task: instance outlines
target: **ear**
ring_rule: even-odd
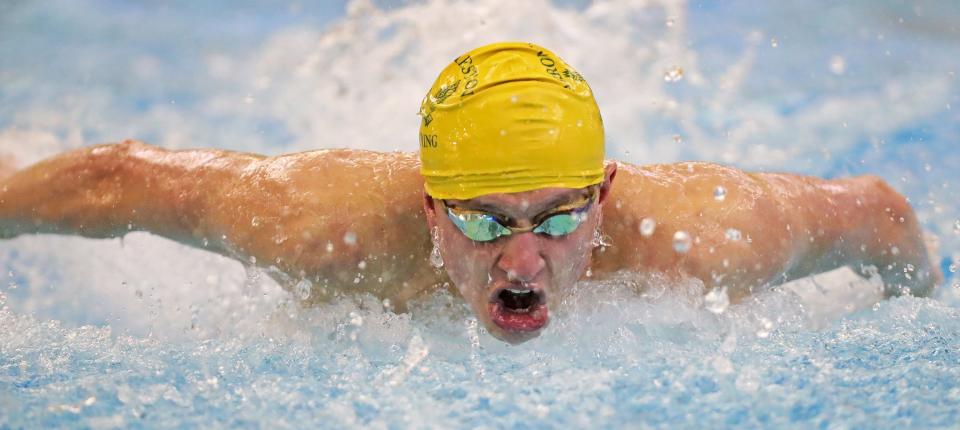
[[[436,216],[434,200],[425,190],[423,193],[423,207],[426,218],[428,225],[428,227],[431,231],[436,225]]]
[[[607,164],[605,168],[604,176],[604,180],[601,185],[599,199],[599,203],[603,204],[607,198],[611,189],[613,182],[617,172],[617,164],[615,161]]]

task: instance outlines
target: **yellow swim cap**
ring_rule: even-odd
[[[420,147],[421,169],[427,193],[437,199],[468,199],[487,194],[520,192],[550,187],[581,188],[603,181],[604,133],[600,113],[589,86],[580,74],[547,49],[528,43],[497,43],[475,49],[457,58],[443,70],[424,99],[421,108]]]

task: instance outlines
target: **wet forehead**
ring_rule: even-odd
[[[553,188],[542,189],[517,193],[503,193],[484,195],[468,200],[450,200],[450,203],[462,208],[486,211],[518,218],[525,217],[532,217],[543,212],[575,201],[589,195],[588,189]]]

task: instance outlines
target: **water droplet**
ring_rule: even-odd
[[[676,82],[682,80],[684,75],[684,71],[681,67],[676,66],[664,72],[664,81],[669,82]]]
[[[641,220],[639,227],[639,231],[643,237],[650,237],[655,232],[656,226],[656,221],[652,218],[646,217]]]
[[[714,199],[717,201],[724,201],[727,193],[727,190],[722,186],[718,186],[714,189],[713,193]]]
[[[775,38],[771,38],[770,43],[771,47],[776,48],[779,46],[779,41]]]
[[[891,254],[895,256],[899,255],[900,253],[900,251],[898,247],[896,246],[892,246],[890,250]]]
[[[688,233],[682,230],[676,232],[673,237],[673,248],[676,252],[681,253],[685,253],[689,251],[692,245],[692,241]]]
[[[583,120],[578,120],[576,124],[578,128],[583,126]]]
[[[254,227],[259,227],[260,225],[260,219],[256,216],[255,216],[251,218],[251,225]]]
[[[588,267],[585,273],[585,276],[588,277],[592,277],[593,272],[591,267]]]
[[[592,247],[601,247],[602,252],[604,247],[607,247],[611,245],[610,238],[609,236],[602,233],[598,227],[595,231],[591,242]]]
[[[742,238],[742,234],[741,233],[738,229],[732,228],[728,228],[725,232],[725,237],[730,241],[738,241]]]
[[[353,246],[357,244],[357,235],[353,232],[352,231],[348,231],[343,237],[343,242],[349,246]]]
[[[254,103],[255,99],[252,95],[247,95],[244,99],[244,103],[246,104],[250,104]]]
[[[674,134],[672,137],[673,142],[679,144],[683,142],[681,137],[679,134]]]
[[[726,286],[719,288],[714,288],[704,296],[704,308],[715,314],[721,314],[726,311],[730,304]]]
[[[297,297],[302,300],[307,300],[311,295],[313,287],[312,282],[307,279],[301,279],[294,287],[294,292]]]
[[[503,136],[507,135],[507,130],[505,129],[501,129],[500,131],[500,135]]]
[[[730,265],[730,263],[728,259],[723,259],[722,262],[722,264],[724,268],[728,268]]]
[[[367,264],[365,260],[361,260],[358,264],[357,267],[362,270],[364,270],[367,266]]]
[[[432,267],[436,269],[440,269],[444,266],[444,262],[441,254],[440,247],[440,243],[439,228],[434,227],[432,231],[432,237],[433,247],[431,253],[429,257],[429,261]]]
[[[955,263],[949,265],[948,269],[950,273],[956,273],[958,269],[958,265]]]
[[[954,233],[960,235],[960,219],[956,220],[955,220],[953,228]]]
[[[841,75],[844,74],[846,66],[844,58],[838,55],[835,55],[830,58],[829,68],[831,72],[837,75]]]
[[[518,101],[518,96],[514,95],[512,95],[510,99],[511,103],[517,103]]]
[[[329,253],[334,251],[334,244],[333,246],[332,242],[328,242],[326,246],[326,251]]]
[[[932,171],[932,166],[930,164],[926,163],[925,163],[923,167],[926,172],[928,172]]]

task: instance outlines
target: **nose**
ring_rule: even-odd
[[[509,281],[518,282],[532,282],[544,268],[546,263],[540,251],[540,245],[535,233],[527,232],[508,237],[497,262],[497,267],[505,272]]]

